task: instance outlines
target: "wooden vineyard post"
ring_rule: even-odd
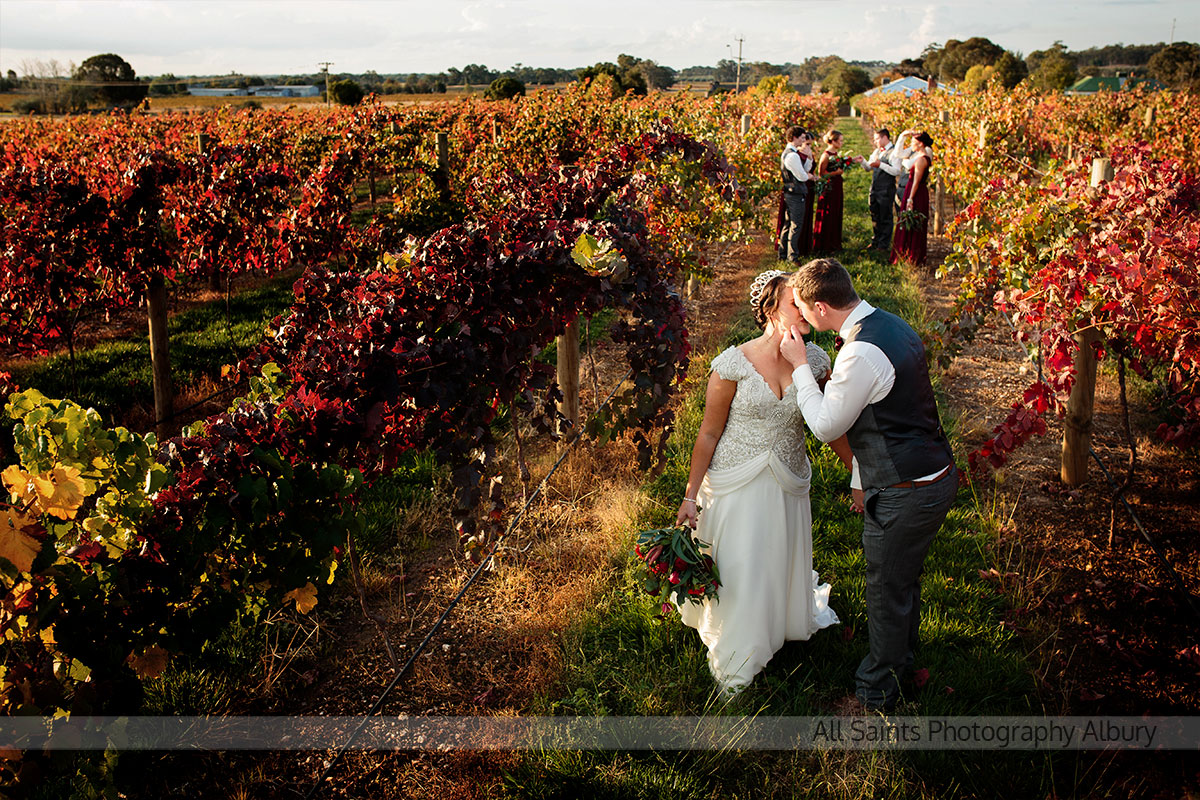
[[[156,272],[150,277],[147,293],[149,333],[155,407],[156,433],[160,442],[166,441],[169,419],[173,412],[173,394],[170,377],[170,365],[168,351],[167,314],[167,303],[165,281],[161,273]]]
[[[751,124],[751,118],[749,114],[743,114],[740,123],[740,132],[742,136],[746,136],[749,132]]]
[[[581,358],[580,353],[579,323],[577,318],[567,324],[563,334],[556,338],[557,362],[557,381],[564,398],[558,405],[559,412],[577,428],[580,421],[579,375]]]
[[[499,144],[499,127],[497,119],[493,117],[491,122],[492,132],[492,141],[494,145]]]
[[[1075,381],[1067,404],[1061,462],[1061,479],[1067,486],[1078,486],[1086,480],[1093,419],[1096,370],[1095,344],[1101,340],[1096,328],[1089,328],[1076,336],[1078,350],[1074,358]],[[1109,159],[1094,159],[1090,185],[1099,186],[1113,177],[1113,169]]]
[[[944,176],[940,174],[935,185],[934,214],[933,226],[935,235],[943,235],[945,228],[945,205]],[[939,115],[939,122],[944,126],[949,124],[951,113],[947,110],[940,110]]]
[[[437,168],[434,174],[434,180],[443,201],[448,200],[449,196],[449,181],[448,134],[444,132],[437,132],[435,136],[437,159]]]
[[[694,275],[689,275],[684,284],[684,298],[690,300],[698,298],[700,282]]]
[[[1144,118],[1144,126],[1149,129],[1154,127],[1156,119],[1156,108],[1153,106],[1149,106],[1146,110]]]

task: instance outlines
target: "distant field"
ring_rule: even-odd
[[[262,107],[283,108],[294,106],[321,105],[325,102],[319,97],[263,97],[241,96],[217,97],[182,95],[163,97],[150,97],[150,108],[152,112],[189,109],[205,110],[230,106],[237,108],[254,104]],[[449,86],[445,94],[390,94],[381,96],[380,100],[386,104],[426,103],[482,96],[487,91],[488,85]],[[0,113],[10,113],[13,103],[30,95],[14,92],[0,93]],[[692,93],[707,94],[708,86],[701,83],[680,82],[671,87],[671,91],[687,91]],[[568,84],[563,83],[546,86],[530,87],[530,92],[562,89]]]

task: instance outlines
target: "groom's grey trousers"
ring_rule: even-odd
[[[868,707],[890,709],[899,699],[899,682],[912,668],[920,620],[920,578],[926,553],[954,502],[958,486],[958,471],[952,464],[947,474],[932,484],[907,488],[866,489],[864,499],[863,545],[866,562],[866,599],[869,635],[869,652],[859,665],[856,675],[856,697]]]

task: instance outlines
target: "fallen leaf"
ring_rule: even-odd
[[[923,688],[927,683],[929,679],[929,670],[926,668],[921,668],[914,672],[913,678],[915,686],[919,689]]]

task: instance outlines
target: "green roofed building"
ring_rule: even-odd
[[[1065,90],[1065,94],[1072,95],[1083,95],[1092,94],[1102,91],[1119,91],[1132,89],[1136,87],[1151,90],[1158,90],[1167,88],[1155,79],[1146,77],[1117,75],[1109,77],[1084,77]]]

